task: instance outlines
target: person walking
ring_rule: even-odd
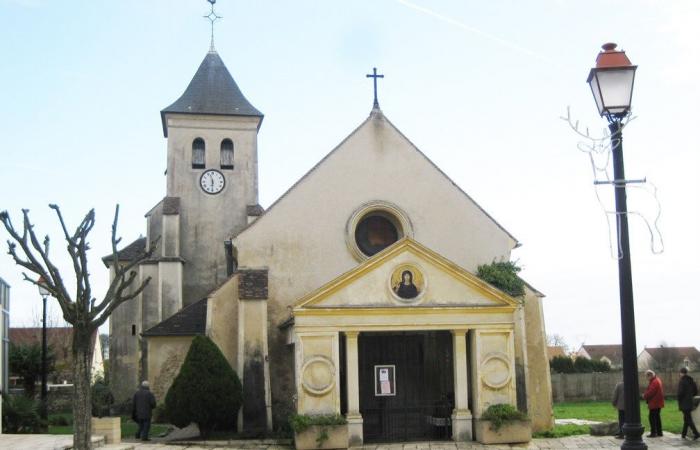
[[[615,437],[619,439],[624,438],[623,427],[625,421],[624,402],[624,387],[623,382],[618,382],[615,387],[613,393],[612,402],[612,406],[617,409],[618,414],[618,418],[619,430]]]
[[[688,376],[688,369],[684,367],[680,369],[680,377],[678,385],[677,399],[680,411],[682,411],[684,420],[681,437],[685,439],[689,429],[693,431],[694,436],[693,440],[698,440],[700,435],[692,419],[691,412],[695,407],[694,402],[694,398],[698,393],[698,389],[696,384],[692,377]]]
[[[661,417],[661,410],[664,406],[664,400],[663,385],[659,377],[656,376],[655,372],[651,370],[646,370],[646,377],[649,383],[643,397],[646,401],[649,409],[650,434],[646,437],[653,438],[663,436]]]
[[[156,401],[154,396],[150,390],[148,381],[143,381],[140,387],[133,396],[133,405],[132,418],[138,425],[138,430],[135,437],[144,441],[149,441],[149,434],[152,414],[152,410],[156,407]]]

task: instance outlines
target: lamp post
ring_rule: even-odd
[[[648,449],[642,438],[644,429],[641,423],[640,416],[638,372],[636,354],[636,339],[632,279],[626,196],[626,188],[622,144],[622,122],[630,110],[636,68],[626,56],[624,51],[616,50],[616,43],[607,43],[602,46],[603,51],[598,54],[595,67],[591,69],[587,80],[591,88],[600,115],[607,118],[611,135],[611,144],[614,172],[614,179],[611,183],[615,190],[616,215],[618,246],[619,285],[620,297],[625,416],[623,428],[625,439],[621,445],[621,449]]]
[[[39,291],[43,301],[42,339],[41,379],[41,415],[43,419],[47,419],[47,340],[47,328],[46,324],[47,318],[47,313],[46,309],[47,303],[47,298],[50,293],[46,286],[46,280],[41,276],[37,282]]]

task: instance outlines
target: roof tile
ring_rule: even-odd
[[[613,365],[620,365],[622,362],[622,345],[582,345],[583,348],[589,355],[593,360],[599,360],[603,357],[607,357]]]
[[[118,261],[132,261],[146,251],[146,237],[140,237],[122,249],[118,251],[117,255]],[[103,262],[108,265],[109,263],[113,261],[113,254],[110,253],[102,258]]]
[[[167,138],[167,126],[165,118],[166,113],[197,114],[207,114],[233,116],[249,116],[262,118],[263,114],[259,111],[245,98],[220,57],[215,51],[210,51],[205,57],[187,88],[180,98],[172,104],[161,111],[161,115],[164,134]]]
[[[162,215],[176,215],[180,213],[180,197],[164,197],[162,204]]]
[[[204,335],[206,330],[207,304],[207,297],[184,308],[158,324],[142,333],[145,337],[154,336],[183,336]]]
[[[687,358],[700,360],[700,351],[694,347],[648,347],[644,349],[655,359],[663,359],[669,357],[681,360],[687,357]]]

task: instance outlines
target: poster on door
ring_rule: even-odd
[[[395,371],[395,365],[374,365],[375,377],[375,396],[396,396]]]

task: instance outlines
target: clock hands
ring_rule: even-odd
[[[225,183],[224,175],[215,170],[208,170],[203,173],[200,178],[200,186],[202,190],[210,194],[216,194],[220,192],[224,187]]]

